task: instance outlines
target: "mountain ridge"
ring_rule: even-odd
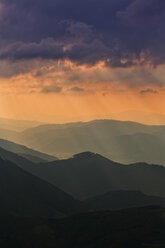
[[[111,191],[106,193],[102,195],[96,196],[92,198],[90,198],[84,201],[89,207],[91,209],[93,209],[93,211],[108,210],[126,209],[135,207],[154,206],[165,207],[165,198],[158,197],[149,195],[147,195],[139,191],[129,190],[131,191],[121,190],[117,190],[115,191]]]
[[[121,164],[108,159],[98,154],[86,152],[78,154],[68,159],[59,160],[47,163],[40,163],[35,166],[30,165],[26,165],[26,169],[31,173],[56,186],[60,188],[71,195],[80,200],[99,195],[103,194],[109,191],[116,190],[136,190],[140,191],[144,193],[162,197],[165,197],[165,183],[164,179],[165,175],[165,167],[158,165],[150,165],[146,163],[139,163],[127,165]]]
[[[153,163],[165,165],[165,142],[162,138],[165,134],[165,126],[144,125],[139,123],[113,120],[93,120],[95,121],[74,123],[50,125],[44,125],[26,130],[18,134],[15,142],[21,144],[25,145],[33,149],[62,158],[69,158],[74,154],[86,151],[91,151],[102,154],[104,156],[121,163],[131,163],[143,161],[149,163]]]
[[[10,152],[15,153],[32,161],[33,162],[45,162],[57,160],[57,157],[52,156],[32,149],[26,146],[15,143],[8,140],[0,139],[0,147]]]
[[[60,189],[52,185],[33,175],[19,167],[15,164],[9,161],[0,158],[0,196],[1,200],[0,211],[2,213],[12,213],[20,215],[35,216],[59,217],[63,216],[68,215],[75,212],[79,212],[81,208],[80,202],[76,200],[71,196],[66,193]]]

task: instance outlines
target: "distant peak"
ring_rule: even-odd
[[[95,155],[99,155],[98,154],[91,152],[87,151],[85,152],[79,153],[74,155],[73,157],[76,158],[91,158],[97,156]]]

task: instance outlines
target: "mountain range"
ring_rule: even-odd
[[[72,197],[56,187],[38,178],[23,170],[13,163],[5,160],[0,159],[0,197],[1,201],[0,208],[0,213],[7,214],[15,214],[25,216],[39,216],[56,217],[56,218],[80,211],[81,207],[80,202],[76,200]]]
[[[86,152],[74,155],[72,158],[50,162],[35,163],[15,153],[10,152],[0,147],[0,156],[5,160],[9,160],[17,165],[24,170],[61,189],[77,199],[81,200],[105,194],[110,191],[121,190],[135,190],[140,191],[148,195],[153,195],[161,197],[165,197],[165,183],[164,179],[165,175],[165,167],[157,165],[152,165],[144,163],[140,163],[125,165],[114,162],[98,154],[90,152]]]
[[[153,205],[165,207],[165,167],[161,165],[165,159],[164,148],[165,126],[149,126],[131,122],[125,122],[110,120],[97,120],[97,121],[60,124],[51,124],[35,126],[19,132],[15,130],[2,132],[5,137],[10,135],[9,139],[0,139],[0,198],[2,203],[0,209],[0,213],[13,214],[25,216],[32,216],[36,215],[59,218],[84,211],[85,212],[105,210],[112,210]],[[71,156],[68,158],[58,159],[56,155],[63,157]],[[126,165],[120,161],[131,162]],[[145,160],[151,162],[146,164]]]
[[[73,213],[95,210],[113,210],[125,208],[154,205],[164,207],[165,203],[164,178],[165,168],[157,165],[137,164],[128,166],[119,164],[101,156],[101,155],[88,152],[77,154],[72,158],[64,160],[60,160],[44,163],[35,163],[14,153],[4,150],[6,149],[0,148],[0,160],[0,198],[2,203],[0,209],[0,213],[10,213],[20,215],[34,215],[56,217],[61,217]]]
[[[143,193],[139,191],[135,191],[131,190],[129,191],[123,190],[119,190],[117,191],[111,191],[105,194],[90,198],[84,201],[84,202],[88,208],[94,211],[107,210],[115,210],[132,208],[146,206],[154,206],[152,205],[158,206],[165,207],[165,198],[153,196],[146,195]]]
[[[0,132],[0,138],[9,140],[29,147],[35,150],[60,158],[67,158],[77,153],[80,153],[86,151],[90,151],[101,154],[106,157],[117,162],[126,164],[140,162],[144,162],[165,165],[165,152],[164,154],[165,146],[165,126],[156,126],[144,125],[139,123],[122,121],[108,120],[96,120],[96,121],[61,124],[52,124],[42,125],[25,130],[21,132]]]
[[[30,128],[41,125],[42,123],[38,121],[21,120],[17,120],[6,118],[0,118],[0,129],[5,129],[13,131],[17,131],[19,132],[24,130]]]
[[[115,120],[130,121],[138,122],[149,125],[165,125],[165,115],[163,114],[156,113],[152,112],[147,112],[134,110],[130,110],[130,111],[121,112],[117,113],[113,113],[108,116],[108,118],[115,119]]]
[[[127,165],[123,165],[112,161],[100,155],[89,152],[83,152],[85,153],[78,154],[73,157],[69,159],[62,160],[58,160],[53,162],[36,164],[38,166],[29,166],[27,165],[25,169],[31,173],[39,177],[60,188],[66,192],[70,194],[79,199],[84,199],[92,197],[106,193],[113,190],[138,190],[150,195],[154,195],[158,196],[165,197],[165,167],[156,165],[151,165],[144,163],[139,163]]]

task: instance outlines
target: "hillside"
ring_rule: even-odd
[[[165,198],[150,196],[144,194],[138,191],[126,191],[122,190],[124,191],[112,191],[102,195],[87,199],[85,202],[88,207],[93,210],[113,210],[129,208],[147,206],[158,206],[165,207]]]
[[[40,125],[43,123],[37,121],[21,120],[17,120],[5,118],[0,118],[0,129],[9,129],[7,130],[15,131],[19,132],[24,130],[28,128],[32,128]]]
[[[135,190],[140,191],[146,194],[158,196],[165,197],[165,167],[156,165],[151,165],[144,163],[140,163],[129,165],[123,165],[112,161],[100,155],[89,152],[83,152],[85,153],[78,154],[73,157],[69,159],[62,160],[58,160],[53,162],[45,163],[41,163],[34,166],[28,164],[24,167],[22,163],[23,168],[27,170],[31,173],[39,177],[60,188],[66,192],[70,194],[79,199],[83,199],[100,195],[104,194],[110,191],[117,190]]]
[[[156,134],[138,133],[130,135],[124,135],[113,137],[112,138],[110,142],[111,152],[113,160],[128,164],[128,163],[141,162],[153,163],[158,164],[165,165],[165,152],[164,154],[165,146],[165,141],[160,137]]]
[[[4,128],[0,128],[0,139],[13,140],[14,141],[18,139],[19,133],[19,132]]]
[[[8,138],[33,149],[62,158],[66,158],[71,156],[74,154],[86,151],[90,151],[101,154],[109,158],[109,159],[117,161],[121,163],[127,163],[144,162],[165,165],[165,142],[162,138],[165,134],[165,126],[150,126],[134,122],[109,120],[94,120],[96,121],[60,124],[43,125],[26,130],[20,133],[13,139]]]
[[[26,172],[11,162],[0,159],[0,197],[1,201],[0,208],[0,213],[8,213],[20,215],[41,216],[55,217],[59,217],[80,211],[81,205],[79,202],[61,190],[38,178]]]
[[[36,163],[49,161],[53,161],[57,159],[56,157],[45,154],[31,149],[25,146],[20,145],[10,141],[6,140],[0,139],[0,147],[10,152],[15,153],[30,160],[31,161]]]
[[[25,158],[25,156],[22,156],[12,152],[6,150],[0,147],[0,156],[3,160],[7,160],[14,163],[20,167],[24,169],[32,168],[36,165],[29,159]],[[36,160],[36,157],[35,158]]]
[[[95,212],[82,214],[59,220],[46,219],[40,218],[22,218],[14,216],[0,216],[0,241],[1,247],[9,248],[14,247],[20,248],[24,247],[29,248],[35,247],[40,248],[50,248],[54,247],[63,248],[107,248],[111,247],[120,248],[160,248],[165,247],[165,238],[164,234],[165,220],[165,210],[153,207],[148,207],[146,208],[139,208],[116,211]]]

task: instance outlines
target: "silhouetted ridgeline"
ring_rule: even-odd
[[[21,248],[75,248],[79,247],[86,248],[107,248],[111,247],[120,248],[139,248],[164,247],[165,243],[165,210],[160,207],[165,207],[165,199],[160,197],[146,195],[138,191],[133,190],[133,187],[140,187],[146,190],[154,192],[153,181],[155,184],[155,191],[159,194],[163,194],[164,190],[164,167],[141,164],[126,166],[118,164],[103,157],[98,154],[87,152],[76,155],[71,159],[38,164],[32,162],[13,153],[6,151],[1,148],[0,153],[19,161],[19,167],[15,164],[6,160],[0,159],[0,197],[1,201],[0,208],[0,246],[6,248],[14,247]],[[37,177],[47,177],[54,180],[54,185],[60,184],[70,192],[82,198],[86,196],[93,195],[101,191],[104,192],[120,186],[122,189],[113,191],[81,201],[77,200],[57,187]],[[127,208],[126,210],[114,211],[99,211],[101,210],[116,209]],[[132,187],[131,190],[123,190],[126,185]],[[132,208],[140,206],[149,206],[144,208]],[[32,173],[30,173],[21,168],[24,167]],[[40,171],[40,175],[36,176]],[[148,174],[148,182],[146,179]]]
[[[72,197],[61,190],[50,184],[34,176],[20,168],[16,165],[8,161],[0,160],[0,197],[1,201],[0,208],[0,213],[8,213],[27,216],[37,216],[60,217],[81,211],[81,203]]]
[[[44,162],[52,161],[57,160],[57,158],[53,156],[33,150],[25,146],[20,145],[10,141],[2,139],[0,139],[0,147],[10,152],[15,153],[20,156],[26,158],[31,161],[35,163]],[[9,159],[8,157],[9,161],[10,160],[10,156],[8,152]]]
[[[134,122],[110,120],[96,120],[96,121],[61,124],[40,125],[40,126],[28,129],[22,132],[11,132],[0,131],[0,137],[6,139],[11,140],[17,143],[23,144],[41,152],[51,154],[51,155],[63,158],[69,157],[74,154],[86,151],[90,151],[101,154],[115,161],[125,163],[144,162],[165,165],[165,126],[150,126]]]
[[[114,175],[113,167],[118,167],[119,165],[113,162],[109,168],[105,166],[104,162],[112,162],[96,154],[86,152],[82,154],[77,154],[73,159],[56,162],[63,162],[65,161],[68,168],[68,170],[61,164],[60,168],[63,170],[59,173],[58,165],[51,164],[34,164],[29,161],[14,154],[12,154],[14,158],[18,159],[20,167],[10,161],[0,159],[0,199],[1,197],[0,213],[13,213],[19,215],[33,215],[56,217],[60,217],[72,214],[74,213],[95,210],[112,210],[125,208],[155,205],[163,207],[165,206],[165,198],[146,195],[132,188],[126,191],[122,185],[120,186],[120,190],[112,189],[112,182],[113,184],[112,178],[108,179],[103,176],[108,174],[109,169],[109,177]],[[33,175],[21,168],[24,167],[35,174],[43,173],[43,179],[45,176],[51,175],[56,185],[39,178],[39,176]],[[84,198],[91,195],[92,197],[83,202],[75,199],[83,199],[82,194],[84,194]],[[152,190],[151,186],[146,183],[148,189]],[[95,194],[102,191],[102,195]],[[9,151],[6,155],[11,155]],[[129,185],[132,184],[130,179]],[[125,166],[120,165],[123,168],[125,168]],[[60,183],[63,187],[59,187]],[[74,198],[70,195],[75,195]],[[104,191],[108,192],[106,195]],[[162,191],[158,192],[159,195]],[[157,185],[157,191],[159,188]]]
[[[53,161],[54,162],[36,164],[35,166],[31,163],[19,163],[19,166],[33,174],[60,188],[69,194],[73,195],[76,199],[84,199],[104,194],[110,191],[119,190],[137,190],[149,195],[153,195],[158,196],[165,197],[165,167],[156,165],[151,165],[144,163],[140,163],[129,165],[123,165],[112,161],[98,154],[90,153],[80,153],[69,159]]]

